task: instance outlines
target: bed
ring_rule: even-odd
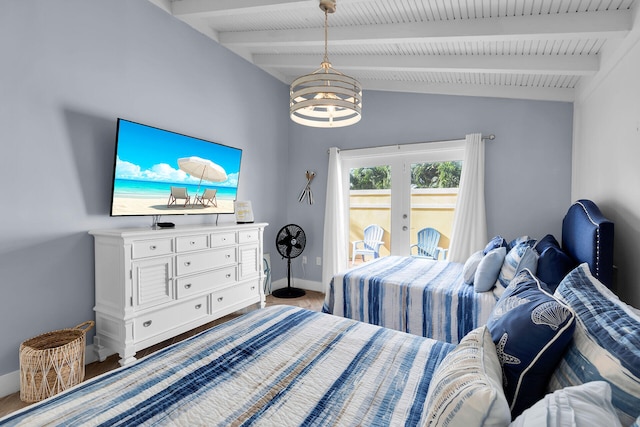
[[[477,286],[471,286],[463,279],[465,264],[410,257],[389,256],[380,258],[337,274],[329,283],[323,307],[324,312],[456,344],[470,331],[486,323],[504,287],[496,286],[486,292],[479,292]],[[594,274],[601,282],[610,287],[613,282],[613,223],[604,217],[594,202],[587,200],[579,200],[568,209],[562,223],[561,247],[550,234],[537,242],[524,236],[509,243],[520,248],[531,246],[530,266],[534,273],[538,273],[546,284],[553,280],[555,287],[569,270],[581,263],[586,263]],[[505,288],[518,271],[517,266],[509,265],[507,261],[498,261],[502,266],[499,276]],[[524,259],[517,258],[520,269],[527,266]],[[505,249],[506,260],[511,253]]]
[[[178,425],[218,425],[222,426],[262,424],[279,425],[422,425],[425,414],[425,398],[433,372],[453,346],[350,320],[288,306],[274,306],[247,314],[152,355],[135,363],[82,384],[71,391],[52,398],[0,422],[10,425]]]
[[[254,311],[89,381],[1,419],[0,425],[105,426],[153,425],[192,426],[235,426],[246,425],[289,426],[416,426],[506,426],[545,425],[582,425],[629,426],[640,417],[640,312],[622,302],[592,276],[586,263],[574,269],[562,282],[554,295],[547,294],[527,269],[517,276],[521,283],[506,290],[488,324],[470,331],[457,346],[348,319],[289,306],[274,306]],[[568,315],[550,329],[548,322],[528,321],[550,304],[566,307]],[[503,365],[504,354],[523,360],[518,378],[507,377],[507,365],[514,367],[513,360]],[[515,310],[502,310],[523,288],[533,305],[519,304]],[[494,338],[502,333],[499,323],[520,328],[519,334],[512,329],[507,344]],[[515,394],[508,391],[509,384],[523,385]]]

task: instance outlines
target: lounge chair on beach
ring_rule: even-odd
[[[202,196],[196,196],[197,198],[197,202],[201,203],[204,206],[212,205],[217,208],[217,201],[216,196],[217,190],[215,189],[206,189]]]
[[[186,187],[173,187],[172,185],[167,207],[173,205],[177,205],[177,199],[185,199],[184,207],[186,207],[190,201],[190,197],[188,194]]]

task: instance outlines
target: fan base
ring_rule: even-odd
[[[295,298],[304,296],[306,294],[305,290],[291,287],[277,289],[272,291],[272,295],[277,298]]]

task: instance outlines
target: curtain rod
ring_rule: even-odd
[[[390,147],[404,145],[423,144],[427,143],[444,142],[459,141],[466,138],[460,138],[456,139],[439,140],[427,141],[417,142],[401,144],[396,144],[387,146],[373,147],[368,147],[371,148],[375,148]],[[492,140],[496,139],[495,134],[490,134],[486,136],[481,136],[482,141],[483,140]],[[342,151],[342,149],[338,148],[338,151]],[[329,153],[329,150],[327,150],[327,153]],[[348,148],[344,151],[349,150]]]

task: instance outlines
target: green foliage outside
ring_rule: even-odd
[[[389,166],[378,166],[374,167],[370,167],[351,169],[350,176],[350,190],[391,189],[391,172]]]
[[[424,163],[417,163],[412,165],[411,170],[411,184],[413,188],[459,188],[462,161],[448,161],[446,162]],[[389,166],[377,166],[375,167],[369,167],[352,169],[350,175],[350,190],[370,190],[391,189],[391,172]]]

